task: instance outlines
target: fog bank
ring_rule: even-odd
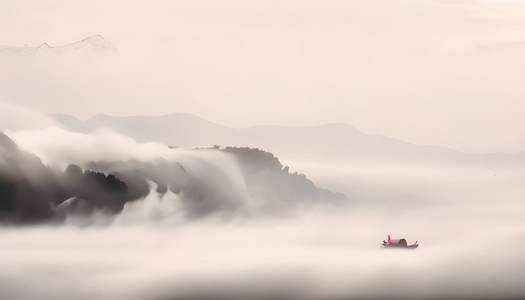
[[[418,226],[405,218],[412,215],[397,215],[396,227],[388,222],[389,214],[382,214],[375,211],[355,211],[351,213],[334,213],[310,212],[300,219],[277,222],[230,224],[214,221],[189,226],[163,227],[151,223],[101,228],[80,229],[76,227],[48,228],[2,229],[0,261],[4,267],[0,272],[2,298],[13,299],[146,299],[420,299],[521,299],[525,292],[521,282],[525,274],[522,267],[525,262],[522,253],[525,235],[523,223],[512,225],[506,222],[485,227],[479,219],[445,220],[425,214],[416,218]],[[409,243],[419,238],[420,247],[414,251],[380,249],[379,244],[386,231],[409,233]],[[31,289],[23,288],[30,281]]]
[[[349,191],[361,186],[347,206],[301,206],[296,213],[285,218],[227,219],[213,217],[190,222],[184,220],[178,212],[179,199],[171,192],[163,196],[154,190],[143,200],[127,204],[123,211],[109,225],[82,227],[73,222],[61,227],[2,227],[0,245],[2,249],[0,277],[2,298],[15,299],[166,299],[522,299],[525,295],[523,284],[525,257],[522,253],[525,239],[523,171],[501,170],[491,174],[459,168],[426,170],[395,168],[356,168],[351,166],[329,174],[319,166],[307,170],[315,179]],[[420,247],[412,251],[381,249],[380,244],[387,234],[406,238],[409,243],[419,241]],[[22,288],[28,282],[32,282],[32,289]]]

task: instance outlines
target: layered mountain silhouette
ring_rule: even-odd
[[[20,55],[70,55],[82,53],[92,53],[113,52],[117,50],[112,44],[107,41],[100,35],[95,35],[70,44],[59,46],[51,46],[47,43],[43,43],[37,47],[26,46],[20,47],[0,46],[0,54],[13,55],[19,54]]]
[[[257,126],[239,129],[219,125],[193,115],[181,113],[176,113],[163,116],[138,116],[118,117],[106,115],[98,115],[84,121],[69,115],[57,114],[51,116],[69,130],[82,133],[88,133],[100,128],[109,128],[124,135],[129,136],[140,142],[158,142],[174,147],[208,147],[213,145],[260,148],[271,152],[282,159],[290,159],[337,163],[346,162],[358,162],[433,164],[449,163],[453,164],[470,163],[525,163],[525,152],[517,153],[495,153],[479,155],[472,155],[441,147],[416,145],[396,139],[383,136],[367,134],[347,124],[340,123],[306,127],[272,126]]]

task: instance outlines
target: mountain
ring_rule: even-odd
[[[54,53],[50,46],[46,43],[44,43],[38,47],[34,52],[34,55],[46,55]]]
[[[59,46],[49,46],[48,43],[43,43],[37,47],[30,47],[26,46],[22,47],[0,46],[0,54],[9,55],[71,55],[97,53],[108,53],[115,52],[116,48],[112,44],[107,41],[100,35],[95,35],[70,44]]]
[[[56,179],[50,170],[42,164],[39,158],[29,153],[21,151],[15,143],[4,133],[0,132],[0,222],[36,222],[51,217],[53,213],[50,204],[55,200],[60,197],[60,186]]]
[[[0,223],[31,223],[52,220],[56,222],[64,221],[68,216],[76,217],[81,216],[86,223],[102,211],[106,215],[115,215],[121,213],[127,203],[146,198],[150,192],[150,186],[155,186],[158,194],[165,195],[169,192],[178,195],[180,202],[179,212],[187,219],[195,219],[217,214],[233,216],[240,212],[247,216],[266,215],[285,215],[295,210],[299,205],[307,203],[317,204],[332,203],[347,200],[345,195],[318,188],[304,174],[290,173],[288,168],[283,166],[273,154],[257,149],[227,147],[223,148],[184,150],[169,150],[178,153],[177,160],[159,159],[153,162],[125,161],[93,161],[84,166],[70,165],[63,171],[43,165],[39,158],[32,154],[23,151],[4,133],[0,132]],[[217,160],[228,159],[235,158],[236,164],[215,164]]]
[[[54,51],[59,54],[66,54],[74,52],[100,51],[111,52],[116,51],[116,48],[107,41],[100,35],[95,35],[74,43],[62,46],[58,46],[53,48],[53,52]]]
[[[239,129],[219,125],[189,114],[176,113],[163,116],[137,116],[119,117],[104,115],[98,115],[84,121],[68,115],[51,115],[54,119],[62,124],[68,130],[85,133],[101,128],[109,128],[117,132],[131,137],[140,142],[158,142],[174,147],[207,147],[215,145],[259,148],[273,153],[282,159],[339,163],[350,162],[437,164],[446,163],[454,164],[463,163],[525,163],[525,152],[513,154],[503,153],[496,153],[481,155],[472,155],[441,147],[416,145],[396,139],[378,135],[366,134],[347,124],[340,123],[305,127],[275,126],[257,126]]]

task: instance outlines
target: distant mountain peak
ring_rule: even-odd
[[[50,46],[45,42],[44,42],[34,51],[34,54],[46,53],[44,54],[52,53],[54,52]]]
[[[82,40],[82,42],[95,41],[105,41],[104,37],[101,35],[95,35],[88,37]]]
[[[100,50],[107,51],[116,51],[116,48],[110,43],[101,35],[95,35],[88,37],[74,43],[62,46],[55,47],[54,49],[59,52],[69,52],[82,50],[86,48],[89,48],[96,51]]]
[[[45,53],[46,54],[53,54],[68,55],[81,52],[86,53],[101,52],[113,52],[117,49],[101,35],[97,34],[97,35],[90,36],[79,41],[70,44],[59,46],[50,46],[46,41],[37,47],[30,47],[26,46],[22,47],[16,47],[4,46],[0,48],[0,54],[13,54],[32,55]]]
[[[42,48],[50,48],[48,49],[52,48],[45,42],[43,43],[38,47],[39,49]]]

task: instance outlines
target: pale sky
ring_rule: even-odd
[[[0,101],[38,110],[44,113],[68,113],[83,119],[101,113],[116,115],[159,115],[177,112],[191,113],[223,125],[238,127],[266,124],[302,126],[339,122],[348,123],[365,132],[390,136],[414,143],[443,146],[470,153],[525,151],[525,5],[523,1],[486,1],[478,0],[409,1],[383,0],[361,1],[257,1],[235,0],[211,1],[71,1],[1,0],[0,5],[0,45],[19,46],[37,46],[45,41],[52,46],[64,45],[99,33],[119,50],[116,57],[84,61],[22,62],[2,58],[0,69]]]

